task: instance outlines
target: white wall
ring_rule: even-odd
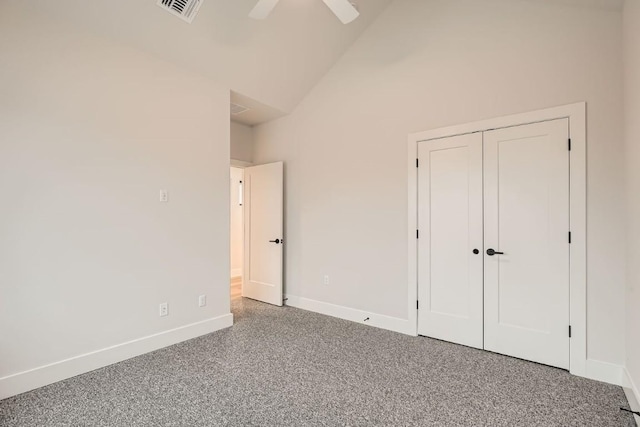
[[[407,318],[407,187],[406,142],[408,133],[582,101],[588,104],[588,357],[621,366],[625,360],[624,325],[624,185],[622,126],[622,40],[620,11],[516,0],[405,0],[394,2],[342,58],[290,116],[255,128],[254,162],[283,160],[287,163],[286,293],[298,296],[398,318]],[[330,285],[323,285],[323,274],[331,276]]]
[[[640,0],[627,0],[625,5],[624,18],[625,74],[625,130],[627,178],[627,221],[628,226],[627,235],[627,275],[626,304],[627,321],[626,325],[627,369],[634,384],[636,397],[640,402],[640,119]]]
[[[240,186],[240,182],[243,181],[244,170],[240,168],[236,168],[232,167],[230,173],[231,180],[230,185],[230,273],[230,277],[237,277],[242,275],[243,259],[243,228],[244,224],[243,219],[243,208],[240,204],[240,198],[239,194]]]
[[[69,360],[63,373],[50,374],[38,367],[220,316],[230,320],[228,280],[229,276],[229,92],[197,76],[140,53],[68,28],[23,10],[20,2],[0,2],[0,195],[0,398],[98,365],[105,361],[126,357],[128,349],[111,356],[74,368],[69,365],[83,360]],[[170,316],[159,318],[158,304],[168,301]],[[208,294],[208,306],[198,309],[197,300],[199,294]],[[169,203],[159,203],[159,189],[169,190]]]
[[[231,159],[238,160],[251,163],[253,159],[253,128],[236,122],[231,122],[230,129]]]

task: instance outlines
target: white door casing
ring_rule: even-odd
[[[244,246],[243,279],[242,296],[279,306],[283,305],[283,162],[278,162],[256,166],[244,168],[244,194],[245,242]]]
[[[478,348],[483,348],[483,265],[482,246],[483,242],[482,225],[482,133],[474,133],[418,143],[418,156],[420,164],[418,175],[419,227],[423,232],[418,241],[418,271],[419,283],[418,296],[420,303],[418,319],[418,333],[424,335]]]
[[[570,254],[569,231],[569,178],[568,119],[556,120],[484,132],[484,160],[485,308],[484,313],[485,349],[569,370],[569,258]],[[505,254],[487,255],[491,249]]]
[[[230,193],[230,278],[241,277],[243,272],[242,265],[244,254],[243,246],[244,244],[244,227],[242,194],[243,192],[244,169],[231,166],[230,171],[230,180],[231,178]]]

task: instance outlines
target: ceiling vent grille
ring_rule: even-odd
[[[158,6],[189,23],[191,23],[195,17],[201,5],[203,0],[158,0],[157,3]]]
[[[250,109],[246,107],[238,104],[232,103],[230,105],[232,115],[237,115],[245,112],[249,110]]]

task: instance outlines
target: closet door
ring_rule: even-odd
[[[569,368],[569,211],[569,174],[568,119],[557,120],[484,132],[484,178],[485,260],[484,337],[485,349],[565,369]]]
[[[482,195],[482,133],[476,133],[419,143],[418,195],[419,213],[418,217],[420,232],[418,243],[418,334],[479,348],[483,348],[483,316]]]

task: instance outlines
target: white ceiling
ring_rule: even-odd
[[[101,36],[146,52],[209,77],[231,90],[237,102],[252,109],[231,119],[245,124],[254,125],[281,116],[291,111],[316,84],[360,35],[384,10],[394,0],[356,0],[361,16],[351,24],[343,25],[320,0],[281,0],[268,19],[258,22],[247,17],[258,0],[205,0],[193,24],[188,24],[156,6],[156,0],[20,0],[19,6],[54,19],[62,20],[65,24],[82,27]],[[526,0],[534,2],[556,2],[576,6],[620,10],[624,0]]]
[[[622,10],[625,0],[528,0],[526,1],[539,2],[545,2],[558,3],[565,4],[570,6],[583,7],[595,8],[607,10],[611,10],[618,11]]]
[[[249,109],[239,114],[231,114],[231,121],[243,124],[249,126],[253,126],[270,121],[283,116],[287,114],[270,106],[261,103],[253,99],[238,93],[232,91],[230,99],[231,103],[243,106]]]
[[[234,91],[282,112],[290,112],[375,18],[390,4],[391,0],[358,0],[361,16],[351,24],[342,25],[321,0],[281,0],[269,18],[260,22],[247,17],[257,0],[205,0],[193,24],[188,24],[156,6],[156,0],[66,0],[62,1],[40,0],[20,0],[24,7],[30,7],[32,13],[41,13],[52,18],[62,20],[69,25],[82,26],[99,35],[142,50],[207,76]]]

